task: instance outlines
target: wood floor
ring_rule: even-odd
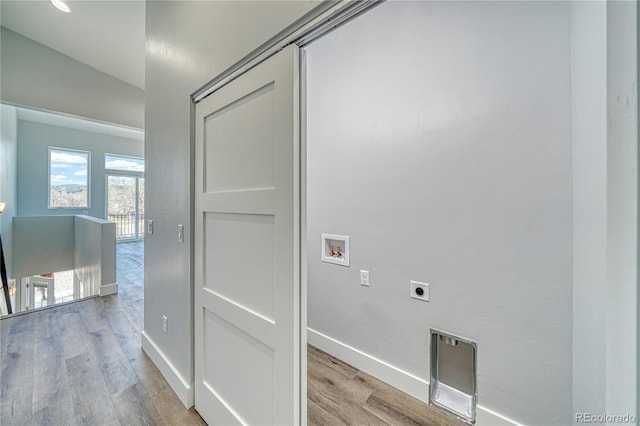
[[[140,337],[143,325],[143,301],[142,242],[118,244],[118,269],[119,295],[95,298],[0,320],[0,425],[201,425],[205,424],[194,409],[186,410],[162,375],[140,347]],[[308,350],[308,421],[310,425],[460,425],[464,424],[311,346]]]
[[[309,425],[413,425],[452,426],[465,425],[465,423],[396,389],[373,377],[312,346],[308,346],[308,402],[307,417]]]
[[[141,334],[143,326],[143,297],[142,242],[117,244],[117,267],[119,295],[95,298],[0,320],[0,425],[201,425],[205,424],[194,410],[186,410],[154,364],[141,349]]]

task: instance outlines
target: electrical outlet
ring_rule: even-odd
[[[430,288],[428,283],[419,282],[415,281],[410,281],[410,296],[411,298],[427,302],[431,301],[430,300]]]
[[[162,329],[165,334],[169,333],[168,332],[168,319],[166,315],[163,315],[162,318]]]
[[[369,271],[364,270],[360,270],[360,284],[364,286],[369,286]]]

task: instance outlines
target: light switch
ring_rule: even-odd
[[[149,235],[153,235],[153,220],[147,220],[147,228],[146,233]]]
[[[178,241],[179,243],[183,243],[184,241],[184,225],[180,224],[178,226]]]
[[[369,286],[369,271],[365,270],[360,270],[360,284],[364,286]]]

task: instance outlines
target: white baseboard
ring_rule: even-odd
[[[178,371],[175,367],[148,335],[143,330],[142,335],[142,348],[158,368],[185,407],[190,409],[194,404],[194,388]]]
[[[115,294],[119,293],[118,292],[118,283],[115,283],[111,284],[103,285],[100,287],[99,294],[101,296],[105,296]]]
[[[426,403],[429,403],[429,382],[425,380],[341,342],[308,327],[308,343],[357,368]],[[522,426],[521,424],[485,407],[477,405],[476,426]]]

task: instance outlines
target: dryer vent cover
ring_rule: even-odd
[[[477,393],[477,348],[476,343],[438,330],[431,329],[431,346],[430,403],[446,410],[469,423],[474,424],[476,417]]]

